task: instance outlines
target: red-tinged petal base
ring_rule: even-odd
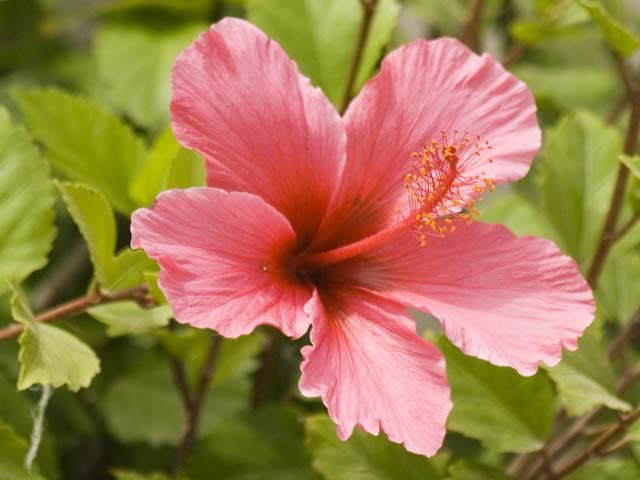
[[[337,434],[343,441],[348,438],[356,425],[365,431],[377,435],[381,428],[391,441],[403,444],[408,451],[429,456],[434,455],[441,446],[445,433],[445,422],[451,408],[450,389],[446,380],[443,356],[434,346],[416,335],[414,324],[402,306],[363,291],[354,289],[342,290],[337,286],[326,293],[316,294],[305,309],[313,317],[312,345],[302,349],[304,359],[299,387],[305,396],[321,396],[330,416],[337,425]]]
[[[161,268],[159,284],[173,309],[177,321],[202,328],[212,328],[224,336],[232,338],[249,333],[258,325],[265,324],[275,326],[289,336],[300,337],[308,328],[310,321],[304,310],[304,306],[311,296],[311,289],[290,274],[289,259],[297,243],[295,233],[286,218],[257,196],[244,193],[230,193],[217,189],[204,187],[185,190],[170,190],[159,195],[152,209],[138,209],[132,216],[132,248],[143,248],[150,257],[157,260]]]
[[[457,229],[442,236],[429,236],[423,248],[412,232],[406,232],[365,255],[332,267],[330,275],[372,290],[388,299],[431,313],[440,319],[447,336],[464,352],[489,361],[496,365],[513,367],[522,375],[534,375],[540,362],[553,366],[561,360],[563,347],[575,351],[580,336],[593,319],[595,310],[592,292],[580,273],[574,260],[562,254],[552,242],[530,236],[518,238],[504,226],[479,223],[455,222]]]

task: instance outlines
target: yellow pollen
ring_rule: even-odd
[[[443,236],[456,230],[456,223],[463,221],[470,223],[480,215],[475,205],[484,191],[495,191],[495,182],[483,171],[479,171],[481,166],[494,163],[494,157],[485,158],[486,153],[492,150],[488,142],[483,142],[479,136],[472,139],[466,132],[461,135],[459,131],[454,131],[452,140],[446,132],[442,132],[439,139],[432,139],[429,145],[424,145],[421,151],[410,154],[409,170],[404,177],[404,186],[409,199],[410,218],[414,218],[414,231],[421,246],[427,245],[427,235]],[[398,206],[395,211],[401,212]]]

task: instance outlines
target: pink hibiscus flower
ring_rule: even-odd
[[[577,339],[594,318],[593,295],[573,260],[563,255],[552,242],[528,236],[519,239],[503,226],[471,222],[474,200],[484,189],[525,176],[541,141],[530,90],[487,55],[477,56],[454,39],[417,40],[388,54],[378,74],[369,80],[342,119],[320,90],[311,86],[280,46],[251,24],[228,18],[212,26],[179,56],[173,71],[172,126],[178,141],[206,157],[208,187],[161,192],[152,208],[135,211],[132,220],[132,247],[142,248],[161,265],[159,283],[180,322],[217,331],[230,339],[249,333],[263,323],[297,339],[311,327],[311,346],[304,347],[299,388],[305,396],[321,396],[342,440],[350,436],[355,426],[376,435],[381,428],[391,441],[401,443],[411,452],[432,456],[441,446],[451,402],[442,353],[420,336],[406,306],[439,317],[446,336],[464,352],[531,376],[541,363],[558,364],[563,348],[577,349]]]

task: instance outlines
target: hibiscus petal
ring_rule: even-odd
[[[232,191],[255,193],[288,217],[303,244],[312,236],[340,177],[344,165],[346,136],[341,118],[320,90],[311,86],[309,80],[301,75],[295,63],[290,60],[279,45],[250,23],[237,19],[227,18],[214,25],[180,55],[173,69],[171,113],[174,133],[182,144],[203,154],[206,160],[208,185]]]
[[[132,215],[132,248],[143,248],[149,256],[157,260],[160,266],[159,285],[173,309],[176,320],[202,328],[212,328],[224,336],[233,338],[249,333],[260,324],[273,325],[291,337],[299,337],[307,330],[310,322],[304,311],[304,306],[311,296],[311,291],[291,276],[288,259],[296,244],[295,234],[286,218],[257,196],[244,193],[229,193],[218,189],[204,187],[185,190],[169,190],[159,195],[152,209],[139,209]]]
[[[337,425],[337,435],[344,441],[350,436],[355,425],[376,436],[381,428],[391,441],[404,444],[408,451],[429,456],[434,455],[441,446],[445,433],[446,418],[451,408],[450,389],[446,380],[443,356],[434,346],[416,335],[414,324],[403,307],[363,291],[343,289],[340,293],[315,294],[305,310],[312,316],[311,346],[303,348],[302,374],[299,385],[301,392],[307,396],[321,396],[330,416]]]
[[[552,367],[560,361],[563,347],[575,351],[580,336],[593,319],[595,307],[591,290],[581,275],[574,260],[562,254],[552,242],[530,236],[518,238],[502,225],[458,222],[456,232],[446,234],[443,238],[429,236],[425,248],[408,232],[364,257],[336,267],[333,274],[371,289],[385,297],[431,313],[439,318],[449,339],[466,353],[487,360],[496,365],[514,367],[521,375],[533,375],[541,361]]]
[[[458,130],[458,140],[465,131],[474,139],[479,135],[481,144],[488,141],[493,150],[473,158],[472,149],[466,152],[473,160],[464,172],[467,177],[478,175],[498,183],[517,180],[525,175],[540,145],[541,134],[537,121],[534,99],[527,87],[487,54],[478,56],[455,39],[443,38],[431,41],[417,40],[393,51],[383,61],[380,73],[367,82],[358,96],[352,102],[345,116],[348,141],[347,163],[336,201],[322,228],[323,234],[314,244],[319,249],[338,243],[348,243],[381,229],[387,222],[395,220],[395,207],[406,213],[408,198],[404,188],[404,177],[408,172],[412,153],[419,152],[434,139],[441,140],[441,133],[446,131],[451,141]]]

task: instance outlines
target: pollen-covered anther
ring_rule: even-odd
[[[494,158],[485,158],[492,149],[488,142],[482,142],[479,136],[472,139],[467,132],[461,135],[455,130],[451,140],[447,132],[442,132],[439,139],[434,139],[419,152],[412,152],[409,163],[409,169],[404,178],[404,186],[408,196],[410,212],[408,219],[412,225],[421,246],[425,246],[427,242],[427,235],[443,236],[447,233],[454,232],[456,228],[456,219],[471,222],[480,214],[474,205],[481,199],[480,194],[486,191],[494,192],[495,186],[494,180],[483,171],[478,172],[480,165],[487,162],[493,164]]]

